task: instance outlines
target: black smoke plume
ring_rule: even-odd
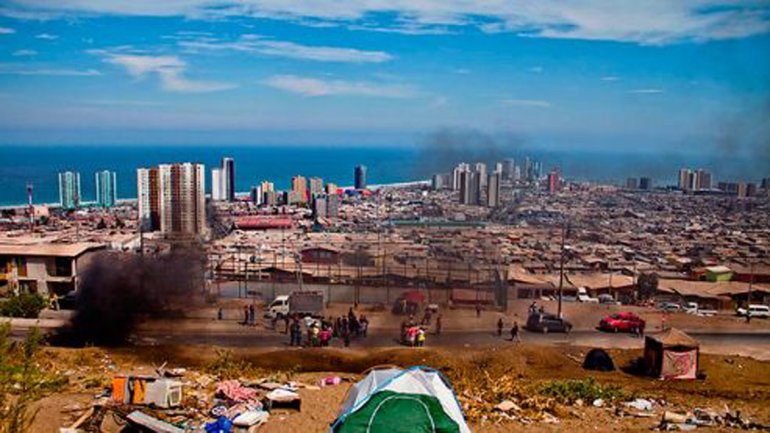
[[[194,249],[175,249],[167,254],[155,256],[142,256],[130,253],[112,252],[99,253],[83,272],[76,301],[76,312],[68,329],[57,337],[62,344],[114,346],[125,343],[138,323],[145,318],[173,316],[180,311],[193,305],[202,290],[204,265],[203,254]]]
[[[521,136],[509,133],[491,134],[475,129],[451,128],[443,128],[426,135],[421,141],[415,172],[417,177],[425,178],[437,173],[445,173],[452,170],[455,165],[461,162],[473,163],[478,162],[490,163],[502,161],[502,159],[513,156],[525,141]]]

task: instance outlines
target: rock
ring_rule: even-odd
[[[603,399],[599,398],[600,399],[595,399],[592,404],[593,404],[594,407],[604,407],[605,403]]]

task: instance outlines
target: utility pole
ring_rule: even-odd
[[[564,275],[565,253],[566,224],[563,222],[562,226],[561,241],[560,264],[560,274],[558,296],[558,317],[562,319],[562,301],[563,291]]]
[[[754,279],[754,261],[750,261],[750,278],[747,295],[746,314],[746,322],[750,324],[751,314],[750,308],[752,292]]]

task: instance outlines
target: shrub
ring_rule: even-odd
[[[37,318],[39,314],[47,305],[46,300],[38,294],[21,294],[20,295],[11,297],[0,305],[0,315],[9,317],[28,318]]]
[[[614,401],[625,397],[624,393],[620,387],[609,385],[604,386],[597,382],[592,377],[587,379],[577,380],[553,381],[544,384],[540,390],[541,394],[552,397],[565,404],[571,404],[580,399],[587,402],[591,402],[597,399],[602,399],[608,401]]]

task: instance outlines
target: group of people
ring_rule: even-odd
[[[328,346],[333,338],[341,338],[345,347],[349,347],[352,339],[365,338],[368,332],[369,320],[363,313],[358,318],[351,307],[347,315],[338,317],[335,319],[331,317],[318,319],[313,319],[306,327],[306,338],[305,345],[312,347],[324,347]],[[290,336],[290,346],[302,346],[302,327],[300,323],[300,317],[295,316],[285,318],[286,324],[286,331]]]
[[[532,302],[532,303],[529,307],[528,312],[530,316],[536,314],[544,314],[545,312],[545,308],[542,304],[539,308],[536,302]]]
[[[243,307],[243,320],[242,324],[245,326],[256,326],[256,308],[253,303]],[[221,313],[221,308],[220,311]],[[221,321],[221,316],[220,319]]]
[[[519,333],[519,327],[518,322],[514,321],[514,322],[510,330],[510,337],[511,335],[510,341],[520,343],[521,341]],[[499,318],[497,324],[497,333],[498,337],[502,337],[504,326],[503,318]]]
[[[418,324],[413,315],[409,315],[409,319],[401,322],[400,341],[405,344],[411,347],[420,347],[424,346],[427,336],[427,327],[431,325],[433,312],[427,308]],[[439,335],[441,331],[442,321],[440,313],[436,318],[435,323],[435,334]]]

